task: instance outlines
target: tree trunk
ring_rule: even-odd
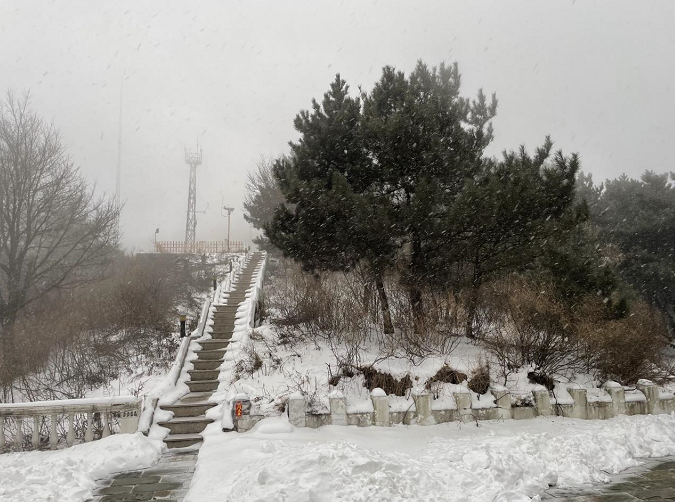
[[[372,284],[368,281],[364,286],[362,303],[363,309],[366,313],[370,312],[372,300]]]
[[[474,267],[474,271],[470,293],[467,308],[467,318],[465,335],[469,338],[474,339],[475,335],[473,327],[475,317],[478,306],[480,288],[482,281],[482,274],[478,260],[477,258]]]
[[[413,318],[413,326],[415,334],[420,334],[423,332],[424,322],[424,315],[422,299],[422,294],[419,288],[414,286],[409,288],[409,298],[412,310]]]
[[[389,305],[387,296],[382,279],[378,277],[375,281],[376,288],[378,292],[383,319],[384,334],[394,334],[394,329],[391,317]]]
[[[421,242],[417,232],[413,231],[412,240],[410,266],[413,284],[409,288],[408,292],[413,316],[413,329],[416,334],[422,334],[424,326],[424,313],[422,297],[422,292],[416,284],[419,279],[419,270],[418,265],[422,255]]]

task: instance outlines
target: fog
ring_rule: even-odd
[[[465,95],[472,96],[479,87],[498,94],[499,106],[491,155],[524,143],[532,150],[548,133],[562,150],[581,153],[582,170],[593,173],[596,182],[623,173],[636,177],[646,169],[673,171],[670,142],[675,135],[672,113],[675,103],[671,87],[675,71],[675,4],[671,1],[446,1],[240,2],[208,1],[50,1],[0,0],[0,89],[30,90],[34,109],[60,129],[74,161],[101,194],[115,192],[120,94],[122,89],[122,155],[123,245],[129,250],[151,250],[155,228],[160,227],[159,240],[184,239],[189,167],[184,162],[184,148],[203,147],[203,162],[198,171],[197,202],[197,240],[225,239],[227,220],[220,215],[221,203],[233,206],[232,239],[248,241],[254,233],[243,219],[246,174],[263,155],[273,157],[287,152],[287,142],[296,138],[291,121],[297,112],[324,93],[338,71],[353,88],[370,89],[386,64],[409,72],[420,58],[432,66],[442,61],[459,61]]]

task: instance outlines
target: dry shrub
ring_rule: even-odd
[[[396,329],[394,334],[387,336],[384,343],[399,350],[415,364],[430,356],[445,357],[449,356],[459,344],[462,327],[461,309],[455,296],[449,293],[433,293],[425,290],[422,295],[422,300],[424,307],[424,316],[415,322],[407,289],[396,282],[392,281],[387,284],[390,295],[390,304],[392,311],[392,319]]]
[[[606,319],[603,302],[595,298],[586,302],[579,316],[578,335],[582,343],[589,372],[593,372],[599,380],[615,380],[624,384],[633,384],[642,378],[659,381],[671,373],[670,363],[665,359],[664,352],[668,346],[667,327],[661,314],[642,301],[632,303],[628,316],[620,319]]]
[[[179,343],[177,318],[179,305],[186,310],[195,325],[201,309],[201,299],[195,296],[196,292],[202,293],[210,288],[213,266],[173,255],[118,256],[107,270],[107,279],[72,289],[54,292],[26,311],[16,326],[18,363],[16,369],[21,378],[16,378],[11,385],[3,388],[2,399],[10,401],[14,392],[30,400],[42,400],[83,397],[86,393],[138,368],[143,368],[145,375],[165,370],[172,362]],[[127,392],[136,393],[143,391],[144,381],[139,378]]]
[[[431,388],[432,384],[438,382],[442,383],[459,384],[462,382],[467,380],[467,375],[446,365],[444,365],[438,370],[436,374],[429,378],[426,384],[427,389]]]
[[[468,383],[469,389],[480,395],[486,394],[489,391],[491,382],[489,365],[485,362],[481,362],[474,371],[471,378]]]
[[[490,313],[491,327],[484,336],[484,342],[499,370],[499,375],[506,381],[508,375],[526,366],[532,366],[537,373],[548,376],[563,374],[579,369],[582,365],[582,359],[575,339],[574,319],[570,311],[556,296],[552,286],[539,285],[518,277],[513,277],[488,285],[485,296],[486,310]]]
[[[276,274],[270,278],[274,285],[269,288],[270,294],[268,300],[272,322],[277,326],[281,341],[290,343],[312,341],[340,342],[344,341],[355,343],[362,341],[372,328],[360,301],[352,295],[349,286],[350,278],[348,274],[334,273],[311,274],[302,270],[300,266],[289,260],[283,260]]]
[[[376,388],[380,388],[384,390],[387,395],[393,394],[399,396],[404,396],[407,390],[412,388],[412,381],[409,375],[407,375],[400,380],[396,379],[390,374],[380,372],[371,367],[362,367],[357,369],[365,376],[364,386],[371,391]]]

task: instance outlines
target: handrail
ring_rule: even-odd
[[[120,433],[132,433],[136,431],[141,411],[141,399],[131,396],[108,397],[17,403],[0,404],[0,449],[6,445],[5,423],[9,418],[15,423],[15,432],[13,442],[15,449],[22,449],[24,441],[24,419],[32,418],[31,443],[34,448],[39,447],[41,440],[41,429],[49,416],[49,427],[47,435],[49,439],[49,445],[53,450],[57,447],[59,440],[57,426],[61,416],[67,416],[67,427],[66,442],[67,446],[73,446],[75,439],[75,415],[84,415],[85,422],[83,438],[84,442],[94,441],[94,415],[99,413],[102,421],[101,438],[111,435],[113,419],[119,419]]]
[[[156,388],[155,392],[147,396],[146,403],[149,398],[150,402],[143,411],[139,428],[144,434],[148,433],[153,421],[155,412],[159,402],[159,399],[167,387],[175,387],[180,377],[189,349],[190,344],[193,340],[203,336],[208,320],[210,309],[217,290],[213,295],[208,295],[203,304],[197,329],[190,335],[182,339],[175,360],[171,367],[163,384]]]

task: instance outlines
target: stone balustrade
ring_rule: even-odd
[[[307,413],[306,396],[296,392],[290,396],[286,408],[290,423],[295,426],[317,428],[323,425],[388,426],[395,424],[408,424],[431,425],[445,422],[486,420],[529,419],[541,416],[558,416],[580,419],[608,419],[619,415],[652,414],[670,413],[675,411],[675,396],[669,394],[661,395],[658,387],[650,381],[641,380],[634,390],[627,390],[618,384],[610,382],[589,397],[589,390],[573,384],[561,387],[568,394],[563,397],[544,389],[532,391],[531,405],[513,406],[510,392],[504,387],[491,388],[489,396],[483,396],[483,402],[472,402],[472,394],[464,389],[454,393],[451,400],[434,399],[426,389],[413,389],[409,399],[389,397],[380,389],[373,389],[370,398],[372,406],[350,407],[341,393],[334,391],[329,396],[329,413]],[[263,417],[251,403],[246,394],[239,394],[235,400],[244,404],[232,408],[240,410],[240,415],[233,415],[234,428],[241,432],[251,429]],[[403,400],[403,406],[396,399]]]
[[[141,410],[141,400],[131,396],[94,398],[23,403],[0,404],[0,450],[7,448],[18,450],[26,448],[37,448],[48,445],[52,449],[56,449],[60,442],[70,447],[76,442],[87,442],[106,437],[113,433],[132,433],[136,431]]]

